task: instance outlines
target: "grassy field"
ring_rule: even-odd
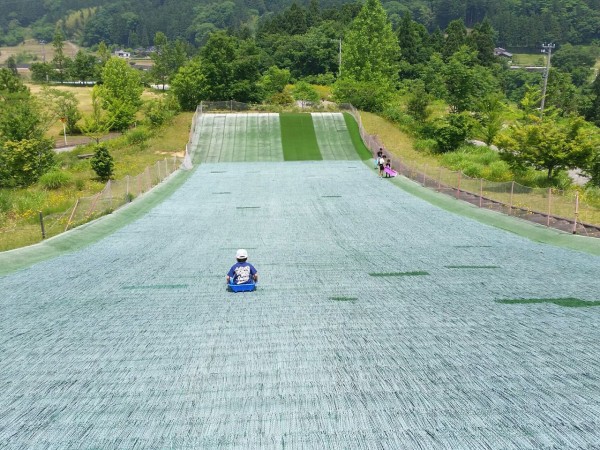
[[[371,113],[365,112],[361,112],[361,117],[364,128],[369,134],[374,135],[379,139],[389,153],[393,156],[409,163],[420,164],[439,165],[439,157],[415,150],[413,146],[413,139],[407,134],[401,131],[398,126],[381,117]]]
[[[513,58],[512,61],[513,65],[528,66],[544,66],[546,63],[545,56],[540,53],[532,54],[520,53],[518,54],[513,54]]]
[[[78,102],[78,108],[84,116],[89,115],[92,111],[92,87],[85,86],[50,85],[46,87],[64,92],[69,92],[74,95]],[[63,130],[62,123],[57,119],[47,131],[46,136],[54,141],[59,145],[64,145]],[[88,141],[84,136],[71,136],[67,135],[67,145],[77,145]],[[158,95],[155,90],[145,89],[142,95],[142,102],[156,98]],[[41,93],[45,86],[31,83],[26,83],[32,94],[37,95]],[[139,119],[143,118],[140,112]]]
[[[51,61],[54,56],[54,50],[51,43],[47,43],[44,45],[40,44],[37,40],[30,39],[19,45],[9,47],[5,46],[0,48],[0,64],[5,63],[8,58],[12,56],[16,58],[18,63],[20,62],[25,63]],[[73,58],[79,49],[79,48],[76,44],[67,41],[64,48],[65,56]]]
[[[78,155],[89,153],[93,150],[85,145],[72,151],[56,154],[57,164],[61,171],[68,173],[71,181],[61,188],[49,190],[38,184],[23,189],[0,189],[0,251],[29,245],[39,241],[41,237],[37,211],[42,211],[45,216],[52,215],[57,217],[69,210],[79,198],[91,196],[102,190],[104,183],[99,182],[91,168],[89,159],[79,159]],[[176,155],[182,156],[187,142],[192,113],[183,113],[176,116],[171,123],[152,133],[151,138],[142,144],[129,144],[127,135],[109,141],[109,147],[115,162],[114,179],[123,179],[126,175],[135,176],[144,171],[146,167],[151,166],[157,162]],[[52,228],[53,219],[48,219],[49,236],[63,230]]]
[[[322,160],[322,156],[318,145],[311,115],[300,113],[282,113],[280,116],[284,160],[289,161],[314,160]]]

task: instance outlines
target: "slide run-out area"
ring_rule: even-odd
[[[0,275],[0,447],[9,449],[308,448],[490,449],[595,448],[599,438],[600,395],[599,256],[535,242],[433,206],[382,178],[354,152],[342,115],[313,117],[314,141],[323,160],[286,161],[277,115],[213,115],[204,118],[196,157],[203,160],[172,195],[108,235],[88,245]],[[225,276],[239,247],[246,248],[260,275],[258,291],[242,294],[225,292]],[[72,234],[89,232],[124,213],[119,212]]]

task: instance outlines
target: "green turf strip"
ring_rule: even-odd
[[[457,248],[491,248],[494,246],[488,245],[458,245],[453,247]]]
[[[311,115],[300,113],[281,113],[280,118],[281,133],[284,161],[322,160],[323,159],[319,149]]]
[[[373,156],[369,149],[366,147],[360,135],[359,128],[357,123],[353,116],[349,113],[345,112],[344,117],[349,134],[356,151],[362,160],[367,160],[373,158]]]
[[[142,289],[176,289],[185,288],[189,286],[186,284],[167,284],[165,285],[140,285],[124,286],[121,288],[127,290]]]
[[[333,297],[329,297],[330,300],[337,301],[348,301],[353,302],[358,300],[358,298],[356,297],[335,296]]]
[[[391,272],[369,273],[369,276],[376,277],[392,277],[413,276],[422,276],[429,275],[429,273],[425,271],[412,271],[410,272]]]
[[[448,265],[450,266],[445,266],[446,268],[453,269],[495,269],[500,268],[500,266],[484,265]]]
[[[511,299],[497,300],[497,303],[508,304],[529,304],[550,303],[554,304],[558,306],[569,307],[587,307],[600,306],[600,301],[587,301],[576,298],[548,298],[546,299]]]

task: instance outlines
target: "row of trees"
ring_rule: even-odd
[[[195,57],[187,59],[190,47],[161,33],[156,33],[153,76],[158,83],[170,84],[174,95],[183,109],[193,110],[200,100],[236,100],[250,102],[290,103],[292,98],[283,87],[293,79],[332,85],[335,100],[352,103],[361,109],[379,112],[394,120],[402,121],[405,114],[413,118],[416,137],[435,141],[437,151],[452,151],[475,133],[489,143],[494,142],[503,127],[503,118],[510,101],[521,103],[523,111],[535,110],[541,100],[533,94],[540,91],[541,75],[509,70],[505,64],[493,56],[495,32],[490,21],[485,20],[468,30],[462,20],[451,21],[444,31],[436,30],[432,32],[406,14],[394,25],[379,0],[367,0],[360,9],[340,8],[325,19],[326,15],[314,1],[306,8],[294,5],[260,24],[255,35],[242,28],[228,32],[213,32]],[[546,105],[552,110],[540,125],[530,119],[531,114],[525,114],[519,123],[534,127],[551,123],[566,138],[589,133],[590,125],[576,117],[581,116],[592,122],[599,120],[600,80],[590,83],[589,65],[594,62],[594,54],[565,45],[555,55],[556,68],[550,72]],[[94,89],[114,129],[125,129],[139,106],[135,101],[140,84],[139,73],[131,70],[124,61],[105,60],[100,56],[95,63],[103,84]],[[575,140],[577,146],[589,149],[575,158],[559,164],[543,163],[550,178],[560,169],[575,166],[587,169],[595,154],[592,146]],[[451,114],[441,118],[429,119],[430,105],[433,101],[448,103]],[[55,57],[50,68],[55,75],[68,65],[60,55],[60,38],[55,38]],[[298,83],[293,98],[301,100],[314,100],[315,93],[307,83]],[[507,142],[513,142],[508,159],[514,163],[522,152],[514,150],[518,129],[512,128],[505,132],[514,134],[515,142],[504,138],[504,148],[509,149]],[[129,83],[111,91],[111,79],[125,79],[122,75],[136,72]],[[341,67],[338,58],[339,35],[343,38]],[[135,93],[130,99],[125,92]]]
[[[417,122],[411,129],[417,137],[435,140],[435,149],[442,152],[455,150],[477,131],[489,144],[496,143],[503,157],[517,173],[527,167],[546,170],[548,179],[552,179],[559,170],[581,168],[590,177],[593,184],[600,185],[598,162],[600,155],[600,132],[576,113],[585,111],[590,119],[597,117],[599,77],[590,85],[590,105],[571,107],[570,101],[578,93],[568,72],[555,71],[550,74],[548,95],[543,119],[538,107],[541,99],[538,87],[525,86],[526,91],[521,101],[520,117],[506,130],[502,131],[504,113],[507,109],[506,87],[503,83],[510,72],[493,58],[493,29],[487,21],[476,25],[470,35],[461,21],[451,21],[442,40],[429,34],[406,16],[397,36],[393,33],[390,21],[378,0],[368,0],[346,34],[346,56],[341,69],[341,76],[334,86],[335,95],[341,100],[347,100],[365,109],[379,110],[393,119],[400,120],[403,112],[393,106],[395,86],[408,95],[407,111]],[[428,99],[442,99],[450,106],[450,114],[428,121]],[[577,59],[564,56],[558,63],[564,68]]]
[[[203,45],[210,33],[217,30],[243,28],[255,32],[258,21],[277,26],[283,21],[290,21],[299,31],[316,18],[315,12],[322,18],[348,7],[352,10],[359,10],[363,3],[352,0],[310,0],[306,1],[288,0],[228,0],[220,2],[209,0],[180,0],[176,2],[145,0],[130,1],[98,0],[57,0],[41,2],[37,0],[0,2],[0,43],[15,45],[27,34],[23,27],[30,27],[36,38],[50,41],[57,20],[69,25],[69,38],[80,38],[82,44],[91,45],[102,42],[133,47],[150,45],[156,33],[163,30],[172,41],[180,38],[196,45]],[[600,8],[596,0],[572,0],[568,1],[530,0],[405,0],[401,1],[385,1],[384,6],[393,25],[397,26],[405,14],[409,13],[430,31],[446,27],[453,20],[461,19],[470,27],[487,17],[497,31],[499,43],[505,46],[534,47],[543,41],[587,43],[600,37]],[[276,16],[287,8],[286,17]],[[308,13],[302,15],[300,9],[305,6]]]

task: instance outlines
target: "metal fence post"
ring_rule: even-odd
[[[480,186],[479,201],[479,205],[480,209],[482,207],[483,191],[483,178],[480,178]]]
[[[513,203],[514,187],[515,181],[513,180],[511,184],[511,188],[509,206],[509,215],[511,215],[512,211]]]
[[[427,164],[425,164],[423,168],[423,186],[426,187],[426,172]]]
[[[42,211],[39,211],[39,218],[41,229],[42,239],[45,239],[46,237],[45,229],[44,224],[43,215]]]
[[[457,187],[457,191],[456,198],[460,198],[460,194],[461,180],[461,176],[462,172],[460,170],[458,173]]]
[[[576,191],[575,204],[575,216],[574,220],[572,233],[575,234],[577,233],[577,225],[579,210],[579,191]]]
[[[549,188],[548,191],[548,203],[547,222],[547,227],[551,226],[550,225],[551,204],[552,202],[552,188]]]
[[[443,170],[441,166],[439,170],[438,185],[438,191],[442,190],[441,189],[441,185],[442,171]]]
[[[109,197],[110,208],[112,209],[112,193],[111,184],[111,180],[109,179],[107,183],[105,191],[108,193]]]
[[[129,193],[129,189],[130,177],[128,174],[126,177],[126,199],[129,203],[131,201]]]

